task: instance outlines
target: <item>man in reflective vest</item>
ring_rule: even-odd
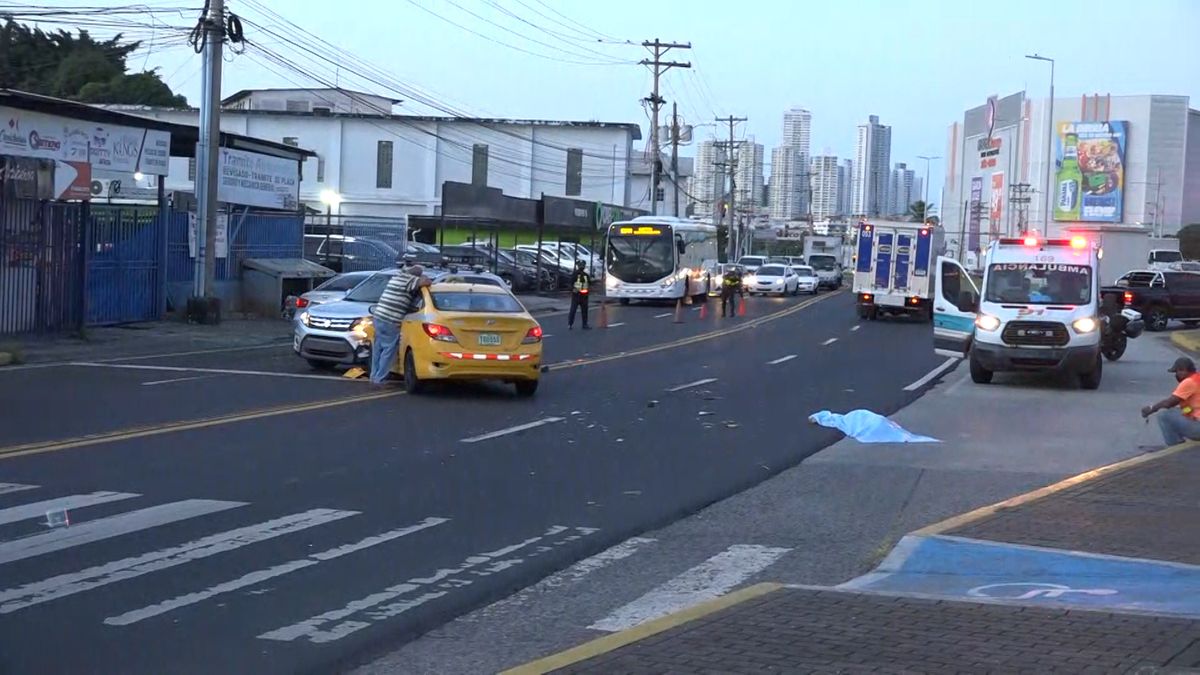
[[[728,317],[736,317],[737,299],[742,292],[742,278],[740,273],[734,268],[726,271],[722,278],[721,288],[720,292],[722,317],[726,316],[728,310]]]
[[[589,330],[588,319],[588,297],[591,278],[587,271],[584,260],[577,260],[572,280],[572,289],[571,302],[568,320],[568,329],[573,329],[577,309],[581,310],[582,324],[583,330]]]

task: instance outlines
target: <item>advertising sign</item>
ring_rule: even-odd
[[[54,199],[54,163],[48,160],[26,157],[0,156],[0,196],[17,199]]]
[[[216,239],[215,244],[216,258],[228,258],[228,214],[221,213],[216,215]],[[189,257],[196,258],[198,246],[198,229],[196,213],[189,213],[188,222],[189,226],[188,233]]]
[[[1053,219],[1057,221],[1118,223],[1123,217],[1124,167],[1128,122],[1122,121],[1103,122],[1068,122],[1059,124],[1056,141],[1057,151],[1057,169]]]
[[[1003,172],[994,172],[991,177],[990,208],[989,218],[990,226],[989,230],[995,237],[999,232],[1000,225],[1002,221],[1002,217],[1005,183]]]
[[[968,250],[974,251],[979,249],[980,243],[981,206],[983,182],[982,176],[976,176],[971,179],[969,210]]]
[[[6,107],[0,107],[0,154],[77,163],[85,162],[94,168],[160,175],[167,175],[170,151],[170,132],[120,126],[96,125],[89,122]]]
[[[218,169],[218,200],[227,203],[288,210],[297,210],[299,203],[299,165],[297,161],[252,152],[221,148]]]
[[[55,162],[54,181],[54,191],[57,199],[64,200],[90,200],[92,196],[91,191],[91,166],[85,161],[63,161],[59,160]]]

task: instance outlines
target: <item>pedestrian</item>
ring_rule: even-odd
[[[588,323],[588,299],[591,281],[591,277],[583,260],[577,260],[572,278],[572,291],[568,322],[568,330],[573,329],[577,309],[581,311],[582,330],[590,330]]]
[[[413,308],[421,288],[431,286],[431,280],[423,275],[423,267],[414,263],[389,279],[379,301],[372,309],[374,336],[372,350],[370,380],[375,385],[382,385],[387,379],[396,360],[400,342],[400,329],[405,317]]]
[[[743,281],[739,271],[735,268],[730,268],[723,274],[720,294],[721,302],[721,316],[725,318],[728,310],[728,316],[732,317],[736,316],[736,312],[738,299],[742,292],[742,285]]]
[[[1165,443],[1169,446],[1180,444],[1186,440],[1200,440],[1200,376],[1192,359],[1180,356],[1169,370],[1175,377],[1177,385],[1169,397],[1152,405],[1143,407],[1141,412],[1144,419],[1160,411],[1165,411],[1157,418]]]

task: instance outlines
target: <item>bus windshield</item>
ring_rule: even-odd
[[[675,248],[670,231],[664,228],[659,234],[648,235],[642,234],[614,234],[609,236],[607,262],[608,272],[618,279],[632,283],[650,283],[665,278],[675,272]]]
[[[985,301],[1000,303],[1082,305],[1091,301],[1091,268],[1085,265],[1042,263],[1003,263],[991,265],[986,276]]]
[[[836,268],[837,264],[837,260],[835,256],[831,255],[810,255],[807,262],[812,267],[816,270],[832,270]]]

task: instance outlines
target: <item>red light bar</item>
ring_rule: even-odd
[[[1084,249],[1087,245],[1087,241],[1084,237],[1080,236],[1075,236],[1070,241],[1070,247],[1077,249]]]
[[[1037,246],[1038,242],[1038,238],[1031,236],[1025,236],[1022,241],[1023,245],[1032,247]]]

